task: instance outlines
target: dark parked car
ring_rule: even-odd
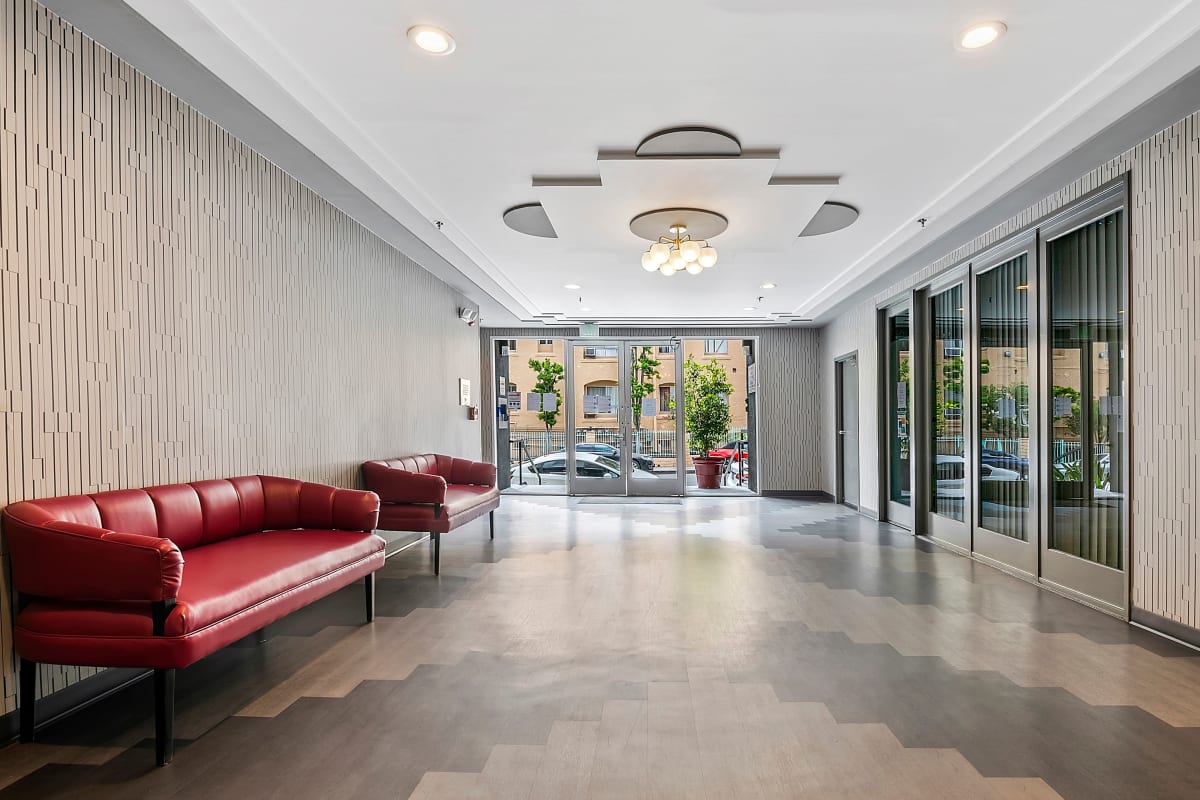
[[[981,455],[982,464],[998,469],[1009,470],[1017,473],[1023,478],[1028,477],[1028,459],[1012,454],[997,450],[983,449]]]
[[[593,442],[591,443],[579,443],[575,445],[576,452],[583,452],[599,454],[613,459],[620,463],[620,449],[610,444]],[[653,459],[640,454],[633,454],[632,459],[633,467],[653,473],[655,467]],[[562,449],[555,452],[566,452]]]

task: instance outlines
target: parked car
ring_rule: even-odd
[[[510,474],[512,485],[565,485],[567,481],[567,457],[563,451],[544,455],[518,465],[514,465]],[[618,479],[621,474],[620,463],[605,455],[576,451],[576,476],[590,478],[605,478]],[[635,467],[630,477],[634,479],[649,480],[658,478],[653,473]]]
[[[981,452],[981,463],[990,467],[1008,470],[1016,472],[1022,477],[1028,477],[1029,459],[1003,451],[984,448]]]
[[[961,456],[952,455],[936,455],[935,466],[936,495],[941,498],[964,498],[965,459]],[[994,467],[984,463],[980,465],[980,478],[985,481],[1020,481],[1023,477],[1018,471]]]
[[[593,453],[605,456],[619,463],[621,456],[621,450],[612,444],[593,442],[585,442],[575,444],[576,453]],[[655,463],[651,457],[636,453],[631,456],[634,467],[649,472],[653,472],[655,468]],[[564,454],[565,450],[560,449],[550,454],[554,455]]]
[[[748,459],[749,453],[749,447],[748,442],[744,441],[731,441],[726,443],[719,448],[708,451],[708,456],[714,458],[731,459],[735,459],[739,460]]]

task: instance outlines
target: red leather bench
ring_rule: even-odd
[[[173,753],[172,732],[175,672],[284,616],[365,576],[367,620],[374,616],[374,573],[384,562],[384,541],[374,534],[380,502],[376,494],[269,476],[248,477],[19,502],[5,507],[3,515],[18,603],[13,640],[20,659],[20,723],[22,741],[33,740],[37,663],[154,669],[156,704],[156,755],[159,766],[169,762]]]
[[[366,487],[379,495],[382,500],[378,527],[382,530],[428,532],[434,543],[434,574],[440,574],[440,535],[484,515],[489,514],[490,537],[494,539],[494,511],[499,507],[500,494],[496,484],[496,469],[492,464],[467,460],[439,454],[425,454],[392,459],[367,461],[361,466]]]

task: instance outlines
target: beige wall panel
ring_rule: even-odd
[[[479,456],[479,427],[458,404],[458,377],[479,381],[478,333],[456,319],[460,298],[444,284],[184,103],[31,0],[3,0],[0,76],[0,433],[0,505],[22,499],[251,473],[273,473],[353,487],[359,482],[358,465],[367,458],[430,451]],[[2,607],[3,712],[15,707],[11,631]],[[60,689],[96,671],[47,665],[41,671],[45,690]]]

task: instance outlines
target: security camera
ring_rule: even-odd
[[[470,326],[474,326],[478,318],[478,311],[475,309],[467,307],[463,307],[458,309],[459,318]]]

